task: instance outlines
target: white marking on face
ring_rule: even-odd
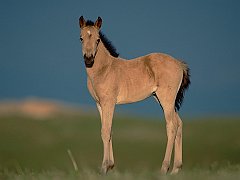
[[[91,33],[89,29],[87,32],[90,37]]]

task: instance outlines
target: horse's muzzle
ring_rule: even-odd
[[[91,68],[93,66],[94,62],[94,56],[92,55],[89,57],[88,58],[85,54],[84,56],[84,59],[85,65],[87,68]]]

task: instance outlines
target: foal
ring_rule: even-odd
[[[186,63],[179,61],[168,55],[160,53],[154,53],[150,54],[130,60],[126,60],[119,58],[114,47],[111,44],[101,32],[102,19],[99,16],[95,23],[91,21],[85,21],[82,15],[79,19],[80,30],[80,39],[82,43],[82,51],[85,63],[87,75],[87,83],[89,91],[95,101],[101,117],[102,128],[101,129],[101,134],[104,150],[103,160],[101,169],[102,173],[107,173],[108,170],[114,168],[114,158],[113,154],[111,130],[114,110],[116,104],[123,104],[136,102],[144,99],[150,96],[154,96],[161,105],[165,115],[167,135],[167,143],[165,155],[161,168],[161,172],[165,174],[169,169],[173,147],[175,146],[174,159],[174,163],[172,173],[176,173],[182,168],[182,122],[176,110],[180,110],[179,109],[183,100],[184,92],[188,87],[190,83],[189,69]]]

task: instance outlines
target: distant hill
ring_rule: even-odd
[[[67,104],[63,102],[53,100],[36,98],[26,98],[28,99],[20,100],[9,100],[0,102],[0,115],[4,115],[19,114],[29,116],[33,118],[37,118],[39,119],[44,118],[48,118],[47,117],[59,114],[67,114],[72,113],[70,114],[77,113],[86,114],[86,113],[94,110],[90,107],[79,106],[71,104]]]

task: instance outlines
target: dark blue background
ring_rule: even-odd
[[[74,103],[94,106],[94,102],[91,98],[86,87],[86,76],[79,39],[79,31],[78,20],[79,16],[84,15],[86,19],[95,20],[100,15],[103,20],[102,30],[116,47],[121,57],[129,59],[153,52],[164,52],[187,62],[191,69],[192,83],[184,101],[182,109],[183,114],[192,115],[209,115],[239,114],[240,106],[240,97],[239,93],[240,85],[240,22],[240,0],[205,0],[201,1],[193,0],[178,0],[164,1],[160,0],[136,1],[87,1],[73,0],[69,1],[57,0],[28,0],[20,1],[19,0],[0,1],[0,100],[13,99],[21,99],[31,96],[54,99]],[[120,107],[129,112],[145,114],[161,112],[156,102],[151,98],[140,103]]]

